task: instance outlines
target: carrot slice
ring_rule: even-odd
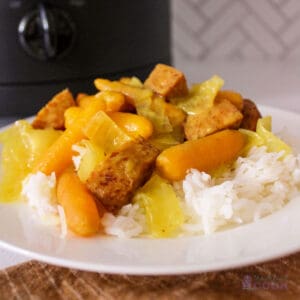
[[[105,210],[101,204],[96,202],[97,201],[80,180],[74,170],[68,167],[59,177],[57,183],[57,196],[58,202],[64,209],[68,228],[80,236],[89,236],[98,233],[101,228],[101,216],[104,214]]]
[[[111,112],[113,113],[108,113],[109,117],[120,127],[123,129],[132,136],[134,137],[141,136],[146,139],[150,137],[152,135],[153,131],[153,126],[151,122],[146,118],[142,116],[130,113],[120,112]]]
[[[73,153],[72,149],[72,145],[76,143],[85,137],[85,136],[82,130],[84,126],[91,118],[94,115],[99,111],[105,109],[105,103],[102,101],[93,102],[83,110],[82,114],[74,121],[70,125],[54,143],[48,149],[38,162],[33,171],[38,172],[39,171],[49,176],[53,171],[58,175],[66,168],[72,163],[72,157]]]
[[[75,125],[73,125],[82,113],[83,109],[81,107],[75,106],[73,106],[67,109],[66,110],[64,114],[65,121],[65,125],[64,123],[66,129],[71,127]]]

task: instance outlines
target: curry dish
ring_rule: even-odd
[[[35,116],[30,125],[27,121],[19,121],[0,136],[0,141],[4,144],[2,156],[3,177],[0,186],[0,196],[10,200],[18,198],[22,193],[22,185],[28,176],[39,173],[56,178],[55,200],[63,208],[68,228],[80,236],[86,236],[101,232],[101,218],[107,211],[115,215],[124,206],[139,198],[140,191],[170,184],[183,180],[189,171],[193,169],[213,175],[245,153],[249,143],[256,133],[257,123],[262,117],[255,103],[235,91],[223,89],[224,80],[216,75],[207,80],[188,87],[186,78],[182,72],[171,66],[158,64],[143,83],[136,77],[124,77],[116,81],[100,78],[95,79],[94,84],[99,91],[93,95],[81,93],[74,97],[68,89],[63,90],[52,98]],[[17,155],[23,159],[23,167],[15,160]],[[13,143],[13,138],[21,141],[20,147]],[[7,148],[16,149],[14,153]],[[168,188],[160,191],[169,191]],[[165,196],[171,198],[170,194]]]

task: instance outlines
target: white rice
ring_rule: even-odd
[[[65,213],[63,207],[57,204],[56,191],[56,177],[54,172],[49,176],[48,176],[41,172],[36,172],[38,173],[28,175],[23,182],[22,191],[22,196],[27,200],[28,204],[33,210],[36,215],[38,220],[47,225],[53,225],[60,226],[60,235],[63,239],[67,234],[67,226],[66,222]]]
[[[225,226],[250,222],[255,221],[283,207],[285,203],[297,193],[300,186],[300,157],[291,155],[283,158],[283,153],[267,153],[265,147],[251,149],[249,155],[244,158],[240,157],[236,162],[233,170],[225,173],[221,178],[213,179],[207,174],[195,170],[191,170],[182,183],[184,194],[183,206],[187,220],[186,224],[184,224],[184,230],[189,232],[209,234]]]
[[[252,222],[257,220],[280,209],[294,196],[299,193],[300,185],[300,155],[289,155],[284,157],[283,153],[268,153],[265,147],[253,147],[247,157],[241,157],[236,161],[231,170],[223,174],[221,178],[216,179],[205,173],[192,169],[183,181],[174,184],[178,195],[182,195],[180,198],[185,220],[181,230],[182,235],[210,234],[225,227],[235,225]],[[120,237],[130,237],[139,236],[147,231],[146,222],[139,222],[144,218],[137,204],[130,204],[122,209],[118,216],[106,215],[103,221],[106,233]]]
[[[54,172],[48,176],[41,172],[36,172],[38,173],[28,175],[23,182],[22,190],[21,194],[27,201],[29,206],[33,208],[35,212],[40,218],[44,223],[51,224],[59,224],[59,217],[57,209],[56,188],[56,177]]]
[[[102,223],[105,229],[105,233],[110,235],[114,235],[121,238],[129,238],[141,235],[145,231],[146,225],[145,216],[141,211],[138,204],[129,204],[122,207],[117,216],[110,213],[105,213],[102,219]]]

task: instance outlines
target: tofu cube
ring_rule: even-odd
[[[243,118],[242,114],[229,100],[223,99],[214,104],[212,108],[208,110],[203,110],[203,112],[193,115],[188,115],[186,122],[184,126],[185,135],[188,140],[195,140],[218,131],[229,128],[234,129],[238,128]]]
[[[54,96],[37,114],[34,119],[32,123],[33,128],[40,129],[49,128],[60,129],[64,129],[64,120],[65,122],[64,114],[65,110],[72,106],[75,106],[76,104],[72,94],[68,89],[64,89],[64,90]]]
[[[144,84],[146,87],[151,89],[158,94],[167,98],[179,97],[187,95],[188,91],[186,80],[184,74],[175,68],[167,65],[161,64],[157,64],[146,80]]]

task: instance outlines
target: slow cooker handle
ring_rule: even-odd
[[[51,11],[47,9],[44,3],[40,3],[38,7],[39,14],[40,18],[41,28],[40,26],[41,34],[43,37],[44,46],[44,50],[47,57],[47,58],[51,58],[56,56],[57,52],[57,47],[56,38],[55,27],[54,22],[51,22],[51,18],[53,21],[53,16],[51,15]]]

